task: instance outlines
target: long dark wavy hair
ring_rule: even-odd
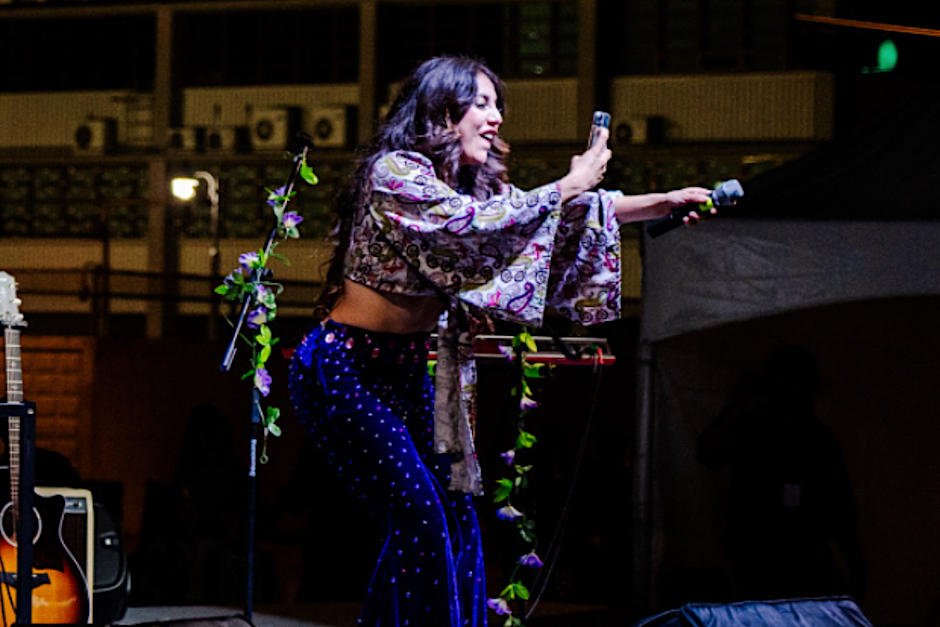
[[[504,111],[502,82],[481,60],[462,56],[440,56],[428,60],[419,65],[403,83],[384,120],[368,144],[362,149],[354,170],[336,198],[337,222],[332,234],[335,240],[333,253],[328,265],[324,287],[316,303],[316,313],[321,318],[327,314],[343,291],[344,279],[344,263],[354,218],[371,197],[370,175],[375,162],[382,154],[397,150],[407,150],[422,153],[433,163],[438,178],[450,186],[481,200],[499,192],[507,180],[505,158],[509,151],[509,145],[498,136],[492,144],[486,162],[478,166],[461,166],[462,146],[456,126],[473,103],[477,92],[476,78],[481,73],[491,80],[496,90],[498,110]]]

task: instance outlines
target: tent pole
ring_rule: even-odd
[[[633,467],[632,514],[632,534],[633,538],[631,607],[638,616],[646,615],[652,607],[651,590],[651,511],[652,415],[653,391],[652,346],[650,341],[641,339],[637,351],[637,417],[635,427],[635,435]]]

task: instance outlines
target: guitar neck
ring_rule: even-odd
[[[22,369],[21,365],[20,334],[19,330],[12,328],[4,328],[5,342],[6,388],[7,401],[11,403],[23,403]]]
[[[12,328],[4,328],[5,343],[6,387],[7,403],[23,403],[23,392],[20,341],[20,333],[18,329]],[[7,447],[10,466],[10,493],[13,506],[14,520],[18,517],[19,463],[20,439],[20,416],[8,416],[8,443]]]

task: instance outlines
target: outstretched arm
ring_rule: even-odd
[[[690,213],[682,220],[686,224],[695,224],[702,216],[696,211],[698,203],[706,203],[712,190],[700,187],[688,187],[663,193],[651,193],[636,195],[622,196],[615,199],[613,204],[615,214],[620,223],[624,223],[662,218],[666,216],[675,209],[684,205],[689,205]],[[715,214],[718,210],[712,209],[710,213]]]

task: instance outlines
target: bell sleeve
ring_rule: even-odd
[[[565,204],[554,241],[554,256],[547,289],[547,303],[570,319],[588,325],[620,318],[621,309],[621,256],[620,225],[614,213],[613,202],[621,193],[601,190],[582,194]]]

